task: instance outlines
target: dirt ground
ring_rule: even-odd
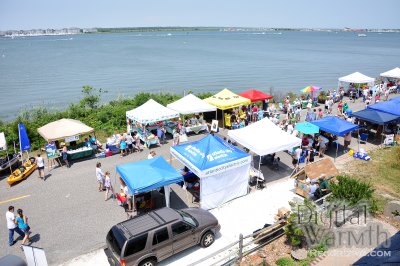
[[[240,266],[266,265],[275,265],[276,260],[282,257],[290,257],[291,250],[291,246],[287,243],[287,239],[286,235],[285,235],[270,243],[260,250],[255,252],[244,258],[240,264]]]

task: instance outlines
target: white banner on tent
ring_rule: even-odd
[[[7,150],[7,145],[4,133],[2,132],[0,132],[0,151],[3,150]]]
[[[214,175],[219,173],[240,167],[247,164],[251,164],[251,157],[250,155],[243,158],[216,166],[208,169],[202,170],[199,169],[186,158],[184,157],[174,149],[171,146],[170,153],[174,156],[183,162],[187,167],[191,169],[193,173],[197,175],[198,177],[202,177]],[[206,158],[210,161],[214,160],[218,158],[218,156],[224,156],[227,154],[223,149],[216,154],[209,154]],[[187,146],[187,150],[191,148],[192,152],[199,152],[196,148],[192,146]]]
[[[201,184],[200,185],[201,194],[200,195],[200,207],[203,209],[211,209],[219,206],[229,201],[239,197],[247,194],[248,188],[248,182],[249,176],[250,164],[246,165],[242,165],[240,168],[232,169],[219,173],[220,174],[205,177],[200,179]]]

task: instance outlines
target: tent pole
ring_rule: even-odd
[[[261,171],[260,172],[261,163],[261,155],[259,155],[259,164],[258,168],[259,174]],[[256,185],[256,189],[258,189],[258,179],[260,178],[257,177]]]
[[[360,137],[359,128],[358,131],[358,153],[360,150]]]
[[[8,160],[10,170],[10,174],[12,174],[12,169],[11,164],[9,159],[11,158],[9,158],[8,149],[6,149],[7,158],[9,161]]]
[[[222,118],[223,125],[222,128],[225,129],[225,119],[224,110],[222,110],[222,116],[223,120]]]
[[[336,153],[335,157],[334,162],[336,161],[338,151],[338,147],[339,145],[337,141],[335,142],[336,144]]]

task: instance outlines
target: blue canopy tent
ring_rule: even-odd
[[[390,101],[394,101],[400,103],[400,96],[397,96],[391,99],[390,100]]]
[[[309,122],[317,126],[323,131],[339,136],[343,136],[348,133],[358,129],[358,125],[356,125],[345,120],[339,118],[335,116],[327,116],[323,118]]]
[[[330,133],[337,136],[343,136],[350,132],[354,131],[360,128],[359,127],[359,126],[342,119],[339,118],[335,116],[326,116],[326,117],[316,120],[309,122],[317,126],[323,131]],[[338,143],[336,143],[336,155],[335,160],[337,156],[338,144]]]
[[[173,168],[162,156],[159,156],[154,158],[146,160],[129,163],[121,165],[117,165],[116,170],[133,194],[137,194],[151,191],[155,189],[175,183],[183,181],[182,175]],[[169,189],[165,189],[166,205],[169,206]]]
[[[370,122],[374,124],[383,125],[397,120],[400,119],[400,115],[395,115],[379,111],[372,109],[365,109],[351,114],[351,117],[352,116],[364,121]]]
[[[226,142],[220,138],[210,134],[200,140],[171,147],[170,150],[171,154],[190,169],[195,174],[200,178],[200,204],[201,208],[208,209],[214,208],[230,200],[247,194],[249,173],[251,159],[250,155]]]
[[[397,96],[395,99],[379,103],[368,106],[368,109],[372,109],[383,112],[395,115],[400,116],[400,100],[396,100]]]

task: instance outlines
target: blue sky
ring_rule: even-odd
[[[274,0],[241,0],[147,0],[143,1],[129,0],[0,0],[0,30],[15,29],[78,27],[123,27],[160,26],[228,26],[251,27],[288,27],[341,28],[345,27],[360,28],[400,28],[400,21],[398,11],[400,7],[400,0]]]

